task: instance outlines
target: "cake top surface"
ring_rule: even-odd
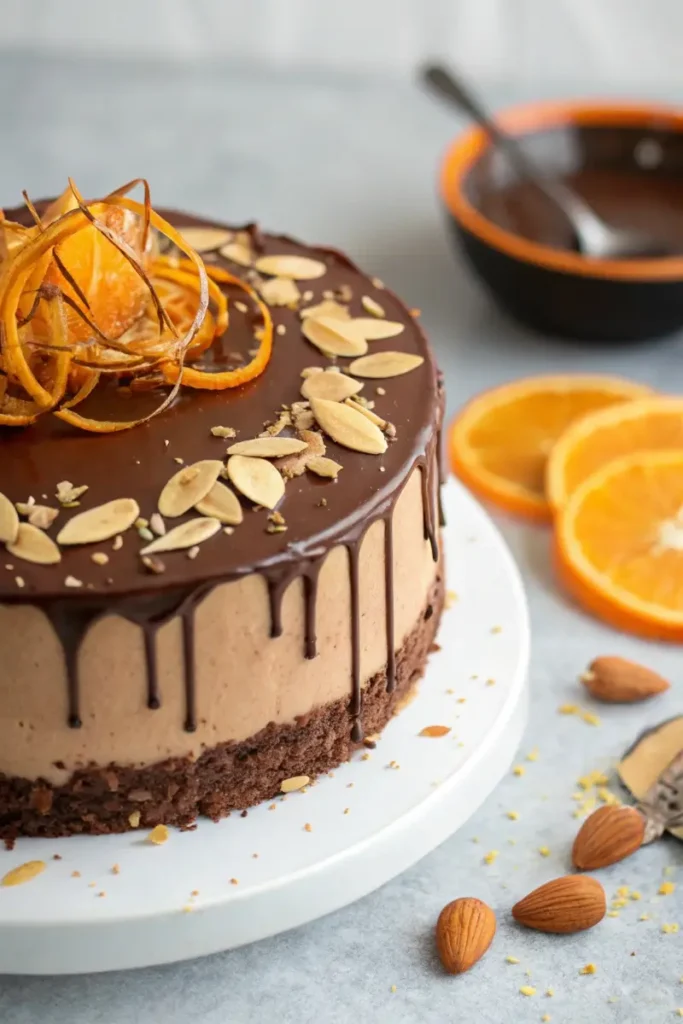
[[[330,249],[306,246],[288,237],[261,233],[254,225],[235,229],[183,213],[161,212],[190,239],[201,239],[194,229],[219,227],[229,231],[227,257],[216,250],[202,253],[207,267],[218,266],[251,283],[268,304],[273,322],[273,351],[265,370],[248,384],[218,392],[183,387],[172,405],[156,418],[130,430],[105,434],[87,433],[50,415],[41,415],[34,424],[20,428],[0,427],[0,490],[13,503],[32,503],[59,511],[46,531],[53,539],[78,514],[117,499],[133,499],[145,524],[132,525],[115,538],[96,543],[60,545],[61,560],[55,565],[33,564],[4,551],[0,557],[0,602],[142,594],[237,577],[261,568],[271,570],[324,554],[333,545],[359,537],[367,520],[392,501],[433,438],[441,416],[436,368],[416,317],[379,280],[368,278],[342,254]],[[184,550],[154,553],[144,560],[140,554],[155,537],[159,497],[171,478],[189,468],[190,484],[197,462],[222,463],[218,481],[240,496],[242,519]],[[284,495],[273,510],[256,506],[240,492],[254,462],[230,464],[229,447],[262,436],[306,441],[309,447],[282,460],[269,460],[285,477]],[[262,321],[255,302],[232,285],[220,285],[228,296],[229,326],[222,339],[205,354],[202,365],[213,373],[246,364],[257,347]],[[360,418],[374,428],[359,444],[385,448],[384,452],[357,451],[347,423],[324,425],[315,421],[303,389],[325,369],[326,386],[338,370],[363,387],[350,398],[352,433]],[[408,371],[396,375],[362,376],[349,370],[355,356],[331,356],[306,337],[313,319],[333,330],[322,341],[334,345],[336,324],[356,324],[349,336],[368,335],[367,355],[394,351],[413,358]],[[117,417],[141,417],[160,401],[158,393],[121,391],[119,381],[95,393],[82,405],[87,415],[106,416],[116,394]],[[302,257],[320,264],[320,276],[303,280],[281,274],[292,269],[278,260],[269,268],[259,260],[269,256]],[[163,519],[167,531],[201,515],[193,508],[177,517]],[[65,482],[88,489],[68,503],[57,497]],[[342,468],[316,463],[317,472],[303,466],[322,454]],[[264,470],[259,470],[256,496],[262,494]],[[327,394],[316,381],[312,386],[317,395]],[[371,333],[392,335],[369,340]]]

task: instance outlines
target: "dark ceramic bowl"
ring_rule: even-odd
[[[683,327],[683,114],[658,106],[570,102],[518,107],[500,114],[500,124],[520,138],[537,165],[576,188],[609,225],[641,229],[662,243],[666,257],[600,261],[582,256],[577,250],[569,224],[534,187],[520,179],[504,157],[492,149],[487,134],[475,127],[456,140],[447,151],[441,170],[441,194],[452,228],[468,259],[499,305],[516,319],[546,334],[593,341],[631,341],[657,337]]]

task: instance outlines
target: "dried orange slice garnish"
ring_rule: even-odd
[[[555,510],[561,508],[581,483],[607,463],[630,454],[647,450],[683,450],[683,398],[664,396],[652,396],[600,410],[582,418],[568,428],[554,447],[548,461],[546,480],[547,498]]]
[[[71,180],[67,191],[41,215],[24,193],[35,226],[29,228],[9,221],[0,213],[0,425],[22,426],[47,411],[84,430],[107,432],[129,429],[159,414],[173,401],[181,385],[216,390],[242,385],[262,373],[271,355],[273,325],[268,308],[249,285],[221,268],[207,268],[179,231],[152,210],[148,184],[138,178],[100,200],[85,201]],[[235,370],[216,373],[186,364],[200,358],[228,328],[228,299],[218,282],[246,291],[260,312],[264,324],[257,331],[259,347],[249,363]],[[99,385],[100,381],[123,377],[133,390],[160,390],[160,403],[151,413],[137,420],[101,421],[74,411]],[[158,256],[157,235],[164,235],[182,256]],[[141,183],[144,187],[144,204],[132,200],[126,193]]]
[[[473,491],[509,511],[531,519],[543,521],[551,518],[551,509],[545,497],[545,475],[547,458],[559,437],[576,419],[602,407],[651,394],[651,389],[637,383],[605,376],[568,375],[527,378],[504,385],[481,394],[469,403],[453,422],[450,431],[450,455],[453,470]]]
[[[594,613],[619,628],[646,636],[683,641],[683,451],[647,452],[634,454],[610,463],[586,479],[572,494],[556,518],[556,559],[561,580],[577,600]]]

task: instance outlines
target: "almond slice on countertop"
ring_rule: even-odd
[[[215,518],[225,525],[239,525],[243,519],[243,510],[238,498],[229,488],[218,480],[209,492],[201,501],[196,504],[195,509],[202,515]]]
[[[296,283],[291,278],[283,277],[275,277],[263,282],[259,287],[260,294],[266,303],[271,306],[287,306],[297,304],[301,298],[301,293]]]
[[[300,310],[299,315],[302,320],[312,317],[317,319],[321,317],[330,317],[336,319],[341,319],[347,321],[351,319],[348,307],[332,299],[326,299],[315,305]]]
[[[7,545],[7,551],[13,556],[35,564],[44,565],[58,564],[61,560],[61,554],[55,542],[43,531],[27,523],[20,523],[16,539]]]
[[[85,511],[76,515],[63,526],[57,537],[57,542],[61,545],[76,545],[102,542],[124,532],[132,526],[141,514],[137,501],[129,498],[119,498]]]
[[[301,388],[301,393],[304,398],[321,398],[339,402],[356,394],[364,387],[363,383],[339,372],[328,372],[311,374],[304,381]]]
[[[184,467],[171,477],[162,490],[158,500],[158,510],[162,516],[169,518],[180,516],[192,508],[207,495],[217,480],[224,464],[218,460],[203,460],[188,466]]]
[[[306,469],[323,478],[336,479],[343,466],[332,459],[322,456],[315,456],[306,463]]]
[[[140,551],[141,556],[148,556],[158,553],[185,550],[193,547],[208,539],[221,529],[221,524],[218,519],[210,517],[201,517],[192,519],[175,527],[162,536],[157,538]]]
[[[306,446],[305,442],[295,438],[274,436],[256,438],[235,443],[227,449],[227,455],[239,455],[262,459],[283,457],[287,455],[295,454],[303,450]]]
[[[269,462],[262,458],[255,458],[237,454],[230,457],[227,463],[227,472],[231,481],[238,491],[256,504],[270,509],[274,508],[284,495],[285,484],[283,478],[276,468]]]
[[[349,371],[361,377],[377,379],[384,379],[399,376],[410,372],[423,364],[425,358],[413,354],[394,351],[383,351],[374,353],[355,360],[349,365]]]
[[[385,315],[384,309],[376,300],[369,296],[365,295],[361,299],[361,304],[364,310],[373,317],[382,319]]]
[[[317,348],[324,353],[343,357],[362,356],[368,351],[367,341],[351,320],[347,321],[327,316],[315,318],[310,316],[303,321],[302,332],[307,339]]]
[[[361,413],[344,404],[323,399],[313,399],[311,403],[313,414],[320,427],[337,443],[353,450],[370,454],[383,454],[387,448],[387,441],[380,429]]]
[[[16,540],[20,524],[18,514],[13,504],[5,495],[0,492],[0,542],[8,543],[12,543]]]
[[[240,266],[249,267],[253,266],[254,255],[249,247],[239,241],[234,241],[222,246],[219,250],[220,255],[232,262]]]
[[[178,229],[185,241],[198,253],[210,252],[217,249],[231,241],[233,234],[231,230],[207,226],[189,226]]]
[[[263,256],[256,260],[255,267],[257,271],[270,276],[288,278],[295,280],[312,280],[322,277],[327,271],[327,267],[323,262],[306,257],[288,254]]]
[[[367,318],[353,318],[352,322],[357,326],[360,332],[368,341],[385,339],[397,336],[405,330],[404,323],[373,317]]]

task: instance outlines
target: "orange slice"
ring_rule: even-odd
[[[627,455],[646,450],[683,450],[683,397],[653,396],[603,409],[582,418],[568,428],[554,447],[548,461],[546,477],[546,491],[549,502],[554,509],[560,509],[579,485],[593,473],[609,462]]]
[[[587,608],[617,627],[646,636],[683,641],[683,451],[640,452],[610,463],[592,475],[575,490],[556,518],[556,557],[560,576],[571,593]]]
[[[481,394],[469,403],[452,424],[450,436],[450,453],[453,470],[472,490],[510,512],[541,521],[551,519],[551,509],[545,497],[545,475],[547,458],[560,435],[577,419],[595,410],[652,393],[650,388],[622,379],[603,376],[566,375],[527,378],[507,384]]]

